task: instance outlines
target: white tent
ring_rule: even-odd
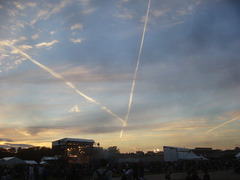
[[[171,146],[165,146],[163,147],[164,153],[164,161],[168,162],[172,162],[180,160],[185,160],[188,155],[188,153],[190,150],[186,148],[183,148]]]
[[[240,153],[238,153],[235,157],[238,159],[240,159]]]
[[[178,159],[181,160],[199,160],[202,158],[196,155],[196,154],[191,151],[189,152],[178,152]]]
[[[191,151],[190,152],[188,156],[188,159],[191,160],[200,160],[201,158]]]
[[[0,159],[0,166],[2,163],[3,165],[5,161],[2,159]]]
[[[122,163],[128,162],[131,163],[136,163],[140,161],[139,158],[121,158],[117,160],[119,161],[117,162]]]
[[[25,163],[31,165],[37,165],[38,163],[36,161],[32,160],[25,160]]]
[[[40,160],[43,161],[55,161],[59,159],[58,157],[44,157]]]
[[[25,161],[22,160],[16,157],[6,157],[2,159],[4,160],[3,164],[8,165],[24,164],[25,164]]]
[[[164,161],[171,162],[181,160],[207,160],[206,158],[202,156],[203,157],[201,157],[197,155],[192,151],[191,150],[186,148],[182,148],[170,146],[165,146],[163,147],[164,151]]]
[[[189,158],[189,152],[178,152],[178,160],[188,160]]]
[[[48,163],[53,162],[59,160],[59,158],[57,157],[43,157],[41,160],[40,164],[50,164]]]
[[[202,155],[198,156],[202,159],[200,160],[209,160],[207,158]]]

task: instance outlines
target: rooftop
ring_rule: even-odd
[[[60,140],[61,143],[74,142],[84,142],[91,143],[95,143],[95,141],[90,139],[85,139],[71,138],[62,138],[64,139],[57,140],[52,142],[52,144],[55,144],[59,142]]]

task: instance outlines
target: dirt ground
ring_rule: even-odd
[[[209,173],[211,180],[240,180],[240,174],[234,173],[233,170],[229,170],[227,171],[221,171],[209,172]],[[172,174],[171,175],[171,180],[185,180],[185,178],[187,175],[187,173],[174,173]],[[145,178],[147,180],[165,180],[164,174],[158,174],[154,175],[146,175]],[[201,179],[203,180],[203,174],[204,173],[200,172],[198,174],[200,178]],[[119,180],[122,178],[112,178],[115,180]]]

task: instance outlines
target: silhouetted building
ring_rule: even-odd
[[[84,139],[69,138],[65,138],[63,139],[62,139],[55,141],[52,142],[52,149],[55,156],[62,158],[67,159],[69,163],[89,163],[91,160],[93,153],[94,146],[93,148],[93,146],[95,142],[94,140]]]
[[[155,154],[152,150],[151,152],[149,151],[148,153],[144,154],[144,152],[140,151],[136,151],[136,153],[121,153],[119,158],[118,161],[119,163],[130,162],[128,163],[139,162],[163,162],[163,153],[164,152],[160,151],[156,153]]]
[[[220,159],[222,156],[222,150],[216,149],[217,150],[213,150],[212,148],[199,147],[195,147],[197,148],[191,150],[197,155],[202,155],[207,158],[210,159]]]

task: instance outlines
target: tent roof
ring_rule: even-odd
[[[27,164],[34,165],[38,164],[36,161],[32,160],[25,160],[26,165]]]
[[[5,161],[3,163],[7,165],[19,164],[23,164],[26,162],[16,157],[6,157],[2,159]]]
[[[201,154],[199,157],[203,160],[209,160]]]
[[[189,153],[187,152],[178,152],[178,159],[183,160],[187,160],[189,155]]]
[[[56,157],[44,157],[40,160],[43,161],[51,161],[58,160],[60,158]]]
[[[4,164],[5,161],[2,159],[0,159],[0,164]]]
[[[201,158],[191,151],[189,154],[189,159],[201,159]]]
[[[4,161],[8,161],[14,159],[16,157],[6,157],[2,158]]]
[[[60,144],[63,143],[64,144],[68,142],[72,142],[83,143],[95,143],[95,141],[91,139],[85,139],[71,138],[65,138],[55,141],[52,142],[52,145],[59,145],[60,142]]]
[[[129,162],[138,162],[141,160],[138,158],[121,158],[117,161],[120,163]]]
[[[198,156],[194,153],[191,151],[189,152],[178,152],[178,159],[183,160],[191,160],[202,159],[202,158]]]
[[[173,146],[163,146],[163,148],[174,149],[175,149],[179,152],[189,152],[190,150],[186,148],[177,147]]]

